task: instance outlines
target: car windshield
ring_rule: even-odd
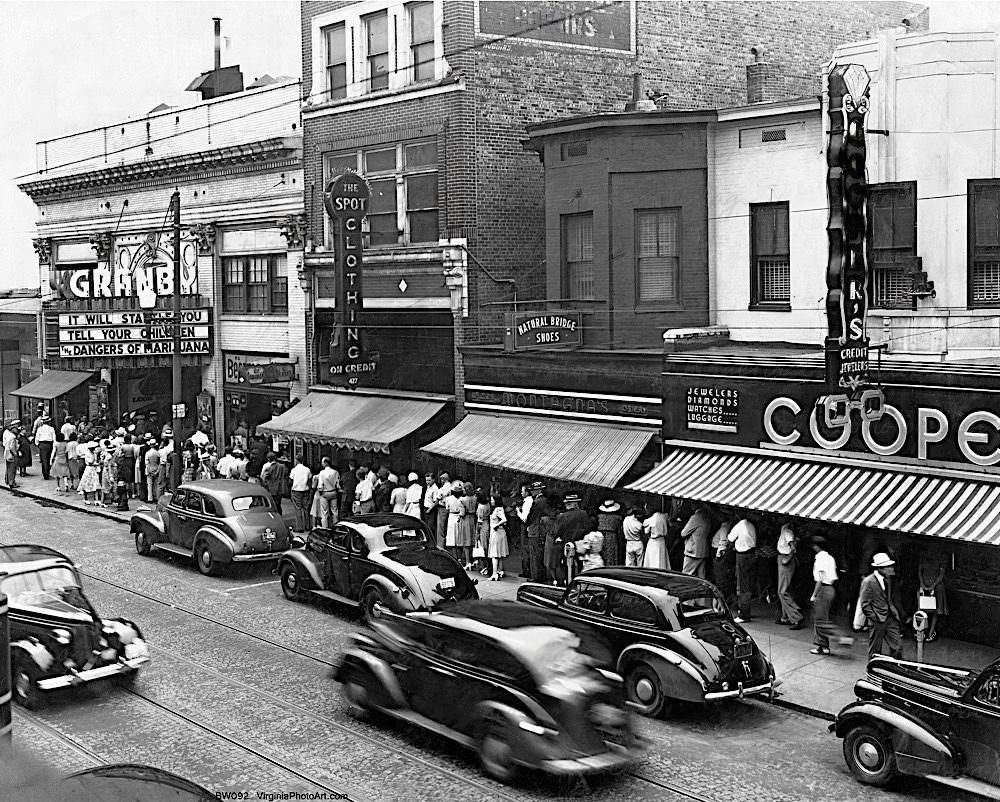
[[[389,529],[384,534],[384,542],[387,547],[392,547],[403,546],[409,544],[422,544],[427,543],[425,533],[421,529]]]
[[[232,507],[237,512],[241,512],[253,509],[264,510],[268,510],[272,509],[272,504],[271,500],[268,496],[260,495],[249,495],[245,496],[237,496],[232,499]]]
[[[675,611],[678,619],[684,627],[695,625],[704,621],[722,620],[728,618],[728,611],[725,601],[718,591],[707,585],[673,593],[676,603]]]
[[[495,637],[519,657],[528,668],[543,692],[557,696],[562,696],[584,690],[590,679],[590,668],[595,661],[581,650],[581,640],[574,632],[551,626],[527,626],[510,629],[499,630]]]
[[[0,588],[7,596],[11,605],[17,607],[36,607],[55,612],[68,613],[86,609],[79,583],[73,571],[66,567],[56,566],[49,568],[6,577],[0,583]]]

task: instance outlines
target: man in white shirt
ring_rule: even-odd
[[[56,433],[49,416],[43,416],[40,421],[35,431],[34,440],[39,452],[39,458],[42,470],[43,479],[48,480],[50,476],[51,459],[56,437]]]
[[[359,481],[355,490],[355,498],[358,505],[358,510],[359,514],[364,514],[374,512],[374,507],[373,492],[374,494],[373,474],[365,467],[363,466],[358,468]]]
[[[190,435],[189,440],[197,447],[202,448],[210,443],[210,437],[200,426]]]
[[[8,488],[12,489],[17,487],[16,477],[18,468],[18,437],[14,430],[18,426],[20,422],[15,420],[10,423],[4,428],[2,440],[4,453],[5,469],[5,478]]]
[[[325,529],[339,520],[339,496],[341,488],[339,471],[333,470],[330,457],[324,456],[321,461],[321,469],[318,476],[317,492],[319,496],[320,526]]]
[[[230,473],[236,461],[233,455],[233,447],[227,446],[224,451],[223,457],[219,459],[216,465],[216,471],[220,478],[231,478]]]
[[[435,475],[431,472],[425,473],[425,484],[422,493],[423,520],[428,527],[432,534],[436,536],[437,526],[437,509],[440,496],[440,490],[435,481]]]
[[[305,465],[303,455],[297,454],[295,464],[289,474],[291,500],[295,511],[296,525],[296,531],[301,532],[307,531],[309,527],[309,493],[312,475],[310,469]]]
[[[732,528],[728,536],[729,542],[733,543],[736,554],[736,576],[738,607],[738,615],[733,619],[737,623],[744,623],[751,620],[750,612],[753,584],[753,574],[756,557],[757,534],[754,524],[746,518],[741,518]]]
[[[641,510],[637,507],[632,507],[623,521],[623,535],[625,542],[625,566],[636,567],[643,565],[644,547],[642,538],[643,532],[643,524],[639,519],[638,515]]]
[[[830,619],[830,610],[835,597],[834,584],[837,580],[837,567],[835,559],[826,550],[826,540],[821,536],[813,536],[812,545],[815,552],[813,575],[815,582],[814,590],[810,600],[813,604],[814,624],[815,635],[814,639],[815,647],[811,650],[811,654],[830,655],[830,639],[836,637],[839,644],[847,646],[853,645],[854,639],[840,632]]]
[[[803,615],[791,592],[791,586],[796,568],[796,555],[797,543],[795,534],[790,524],[786,523],[781,528],[776,547],[777,553],[777,573],[778,579],[777,588],[778,596],[781,607],[781,613],[776,623],[790,625],[790,629],[797,630],[803,627]]]
[[[77,433],[77,428],[71,417],[67,416],[60,429],[63,436],[64,440],[68,441],[71,435]]]

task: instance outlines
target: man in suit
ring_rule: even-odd
[[[698,506],[688,520],[681,533],[681,537],[684,542],[684,554],[682,572],[686,574],[706,578],[706,564],[711,536],[711,521],[707,509],[703,506]]]
[[[884,551],[874,555],[872,562],[873,572],[862,581],[859,600],[860,606],[871,627],[869,638],[869,658],[877,654],[886,654],[897,659],[902,659],[901,642],[902,638],[899,607],[895,599],[893,578],[895,573],[895,563]]]

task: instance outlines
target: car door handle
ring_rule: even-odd
[[[343,561],[347,561],[349,560],[349,556],[342,556],[341,559]]]
[[[433,666],[428,667],[433,671],[447,677],[456,677],[455,673],[446,669]]]

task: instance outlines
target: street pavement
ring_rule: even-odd
[[[795,632],[773,622],[778,611],[755,602],[753,620],[745,626],[772,661],[782,684],[779,690],[779,703],[829,719],[854,698],[853,688],[857,679],[865,675],[867,656],[867,633],[859,633],[851,647],[833,645],[831,656],[810,655],[813,636],[811,626]],[[131,515],[143,502],[130,500],[128,511],[87,506],[78,494],[56,493],[54,480],[44,481],[40,475],[28,474],[18,491],[24,494],[116,521],[127,523]],[[943,637],[924,646],[924,661],[948,665],[981,668],[1000,656],[1000,650]],[[515,552],[506,562],[506,578],[495,583],[477,576],[481,598],[515,599],[517,587],[526,580],[517,576],[520,562]],[[911,631],[904,641],[904,658],[916,659],[916,643]],[[286,508],[286,520],[293,521],[295,516]]]
[[[70,554],[83,572],[86,593],[101,613],[136,619],[151,644],[152,662],[142,671],[132,691],[116,687],[91,687],[54,695],[40,712],[15,714],[15,743],[21,756],[34,756],[61,773],[103,762],[145,762],[188,777],[214,790],[269,793],[324,790],[358,800],[441,799],[453,800],[538,799],[581,794],[584,788],[531,777],[509,789],[482,776],[472,756],[436,737],[381,720],[352,718],[328,671],[361,625],[355,611],[327,603],[296,604],[283,599],[277,579],[266,566],[247,566],[214,578],[202,576],[190,561],[168,555],[140,557],[123,524],[4,491],[0,493],[0,542],[36,541]],[[919,780],[903,778],[895,791],[885,792],[857,785],[843,763],[840,742],[827,732],[824,720],[760,702],[737,702],[717,707],[682,709],[668,721],[638,721],[649,748],[632,771],[591,782],[590,798],[605,800],[880,800],[900,797],[930,800],[970,799]],[[19,789],[6,797],[0,781],[0,800],[21,798]]]

